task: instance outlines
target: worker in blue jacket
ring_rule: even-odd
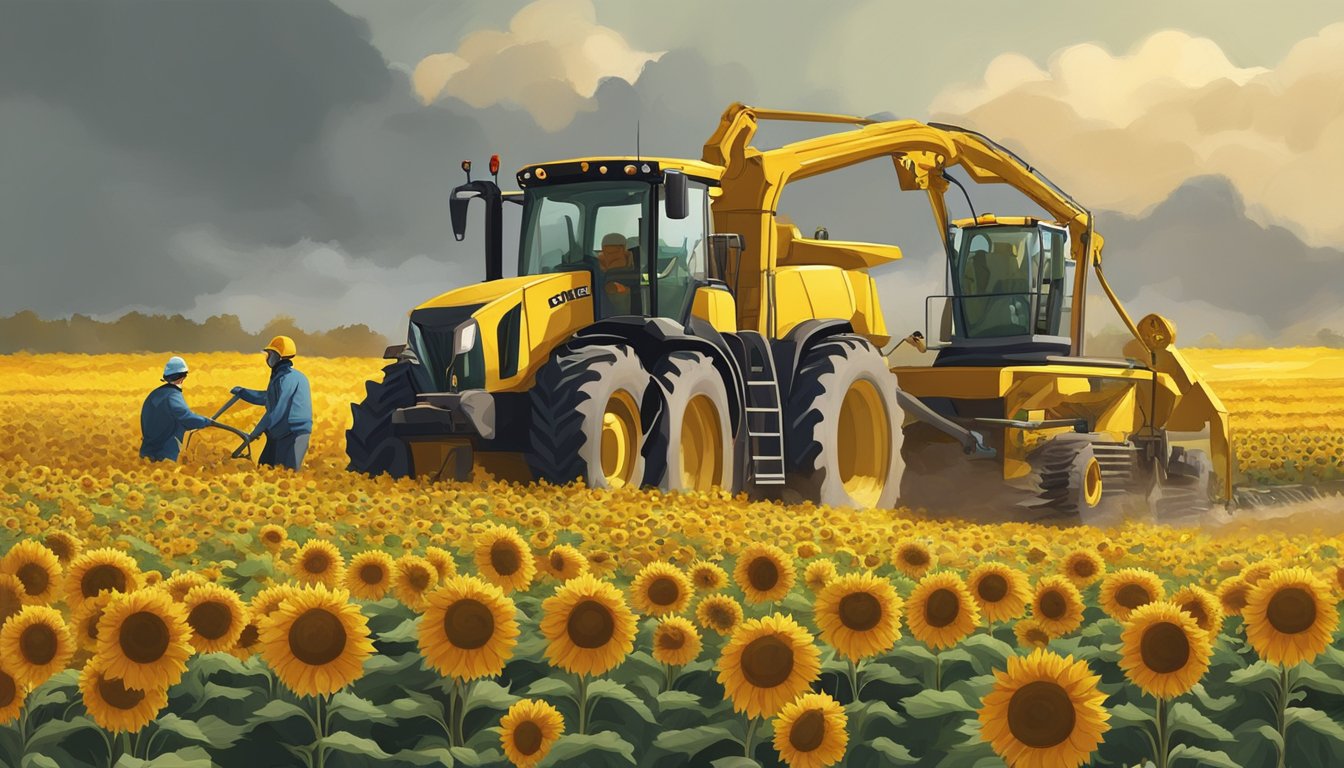
[[[176,461],[181,451],[182,441],[186,431],[198,429],[215,424],[212,419],[196,414],[188,406],[181,390],[189,372],[185,359],[174,355],[167,361],[162,374],[163,384],[152,391],[143,402],[141,415],[142,443],[139,456],[155,461],[167,460]]]
[[[265,433],[267,441],[259,459],[259,464],[286,467],[292,470],[301,469],[307,451],[313,423],[310,387],[307,377],[293,367],[293,358],[297,353],[295,342],[289,336],[275,336],[264,349],[271,372],[268,386],[264,391],[235,387],[230,391],[249,404],[266,406],[266,412],[248,437],[253,441]]]

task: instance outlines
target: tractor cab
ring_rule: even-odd
[[[1075,266],[1070,250],[1069,233],[1064,227],[1026,217],[983,216],[953,222],[947,234],[947,294],[928,298],[929,348],[940,350],[935,365],[986,365],[998,360],[1025,361],[1069,354]]]

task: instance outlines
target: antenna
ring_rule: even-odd
[[[637,163],[640,162],[640,122],[637,118],[636,146],[636,157]]]

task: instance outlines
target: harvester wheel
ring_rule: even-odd
[[[732,492],[735,471],[732,430],[727,388],[710,358],[699,352],[672,352],[655,369],[654,378],[662,398],[662,409],[650,436],[648,475],[650,483],[664,490],[683,491],[708,491],[716,487]]]
[[[1166,468],[1166,476],[1159,486],[1159,495],[1155,505],[1158,518],[1164,518],[1205,513],[1212,509],[1213,504],[1210,491],[1212,480],[1212,462],[1205,451],[1197,449],[1187,449],[1181,446],[1173,446]]]
[[[582,478],[590,488],[638,487],[643,483],[645,442],[641,414],[651,378],[631,348],[623,345],[560,348],[540,370],[530,394],[532,419],[526,458],[535,478],[559,485]]]
[[[804,354],[785,408],[785,447],[789,473],[788,487],[793,495],[827,505],[866,508],[893,507],[899,495],[901,470],[902,412],[896,397],[897,383],[878,350],[861,337],[839,336],[823,340]]]
[[[348,470],[376,476],[384,473],[395,477],[405,477],[414,473],[409,449],[403,441],[393,435],[391,429],[391,416],[396,409],[415,405],[417,395],[410,363],[398,361],[384,366],[382,382],[366,381],[366,397],[362,402],[351,405],[353,419],[351,428],[346,431],[347,454],[350,460]]]
[[[1038,502],[1032,507],[1042,513],[1040,520],[1074,521],[1100,506],[1103,494],[1101,465],[1096,456],[1089,436],[1081,434],[1062,434],[1051,439],[1032,457],[1031,462],[1038,472]]]

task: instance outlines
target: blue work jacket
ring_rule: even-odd
[[[166,383],[151,392],[143,403],[141,415],[142,441],[139,456],[153,460],[177,460],[180,453],[182,441],[186,431],[205,427],[211,423],[210,419],[192,412],[188,407],[181,389],[177,386]]]
[[[239,398],[251,404],[266,406],[266,412],[252,433],[255,437],[265,432],[271,439],[279,439],[292,434],[311,433],[313,424],[310,386],[306,376],[294,368],[292,360],[283,360],[272,369],[269,385],[265,391],[240,388]]]

